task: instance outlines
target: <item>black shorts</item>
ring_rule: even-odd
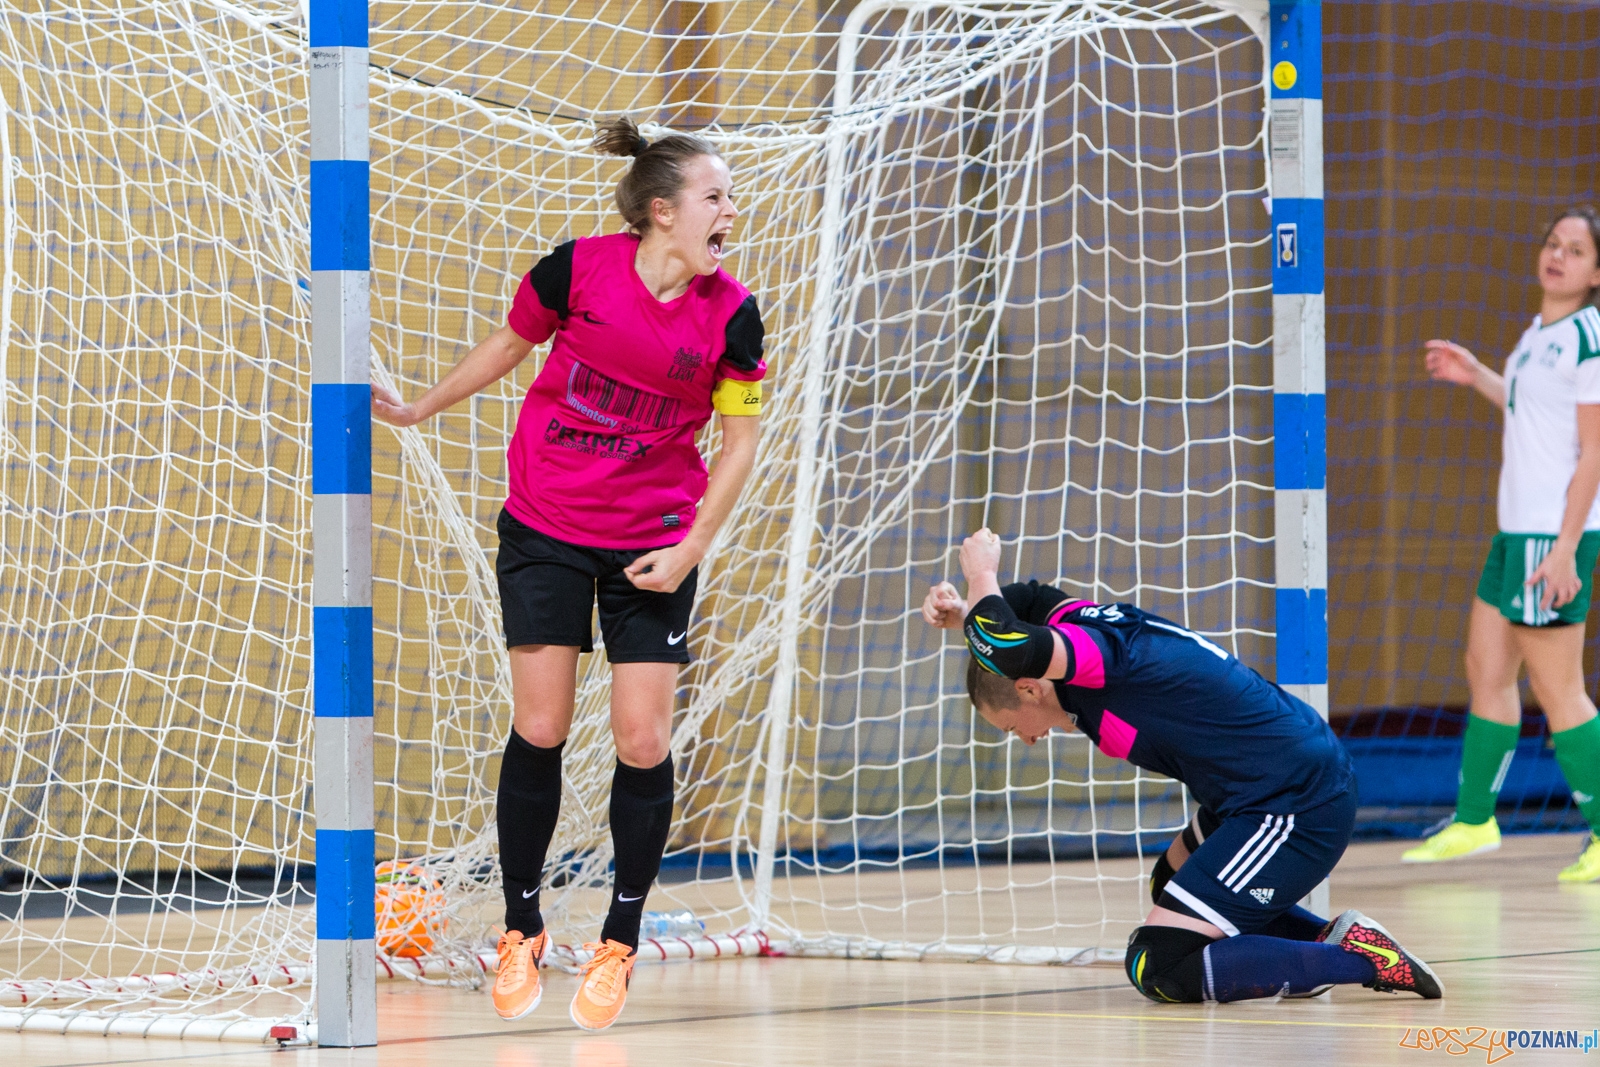
[[[637,589],[623,572],[626,567],[650,549],[624,550],[585,547],[564,542],[530,528],[502,509],[497,524],[501,544],[496,565],[507,648],[537,644],[575,646],[585,653],[593,651],[591,617],[598,596],[599,620],[608,659],[610,663],[653,662],[688,664],[691,660],[686,641],[697,585],[698,568],[692,569],[673,594]]]

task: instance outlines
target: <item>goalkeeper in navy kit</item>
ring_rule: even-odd
[[[934,626],[963,630],[971,655],[966,684],[982,718],[1030,745],[1053,729],[1083,733],[1106,754],[1185,783],[1200,808],[1192,822],[1157,862],[1150,882],[1154,908],[1130,937],[1125,966],[1135,989],[1157,1002],[1231,1001],[1276,996],[1313,996],[1341,983],[1438,999],[1444,990],[1434,973],[1375,922],[1354,910],[1327,921],[1296,904],[1329,874],[1348,844],[1357,807],[1349,755],[1314,709],[1284,691],[1199,634],[1126,604],[1104,605],[1078,600],[1037,581],[999,586],[1000,541],[986,528],[966,539],[959,552],[971,606],[948,581],[932,587],[923,603],[924,618]]]

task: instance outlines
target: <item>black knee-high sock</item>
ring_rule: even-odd
[[[615,881],[610,908],[601,934],[602,940],[614,940],[637,949],[645,898],[659,871],[671,824],[673,808],[673,762],[670,756],[660,764],[647,770],[631,767],[617,761],[609,810],[615,855]]]
[[[505,929],[516,930],[531,938],[545,928],[538,906],[542,869],[559,814],[563,742],[549,749],[531,744],[513,731],[503,758],[497,796],[497,827],[506,906]]]

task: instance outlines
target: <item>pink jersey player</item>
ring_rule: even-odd
[[[734,416],[759,414],[765,363],[761,357],[762,329],[754,296],[724,271],[694,278],[685,294],[661,302],[645,287],[633,265],[641,238],[626,233],[566,242],[541,259],[521,282],[507,322],[522,339],[538,345],[554,336],[550,355],[527,393],[509,449],[509,511],[525,525],[566,541],[607,548],[647,548],[677,543],[689,532],[709,477],[695,439],[714,411]]]
[[[630,119],[601,123],[594,147],[604,153],[633,157],[614,197],[628,232],[562,243],[538,261],[520,283],[505,325],[475,348],[441,380],[410,404],[380,385],[372,387],[374,415],[396,426],[414,425],[502,378],[547,340],[552,346],[525,399],[510,446],[508,500],[498,519],[497,575],[512,685],[512,729],[499,769],[497,821],[505,916],[491,1000],[503,1020],[524,1019],[541,1003],[540,964],[552,945],[539,908],[543,871],[560,810],[564,744],[573,724],[579,655],[596,650],[590,625],[596,609],[612,674],[610,723],[617,753],[609,809],[615,872],[611,905],[568,1008],[571,1021],[584,1029],[605,1029],[621,1014],[637,952],[644,902],[657,875],[672,824],[675,774],[669,747],[678,673],[700,641],[691,624],[700,561],[734,508],[755,462],[761,405],[763,327],[754,296],[720,267],[736,216],[729,167],[709,141],[678,133],[649,142]],[[722,448],[709,474],[695,437],[716,413]]]

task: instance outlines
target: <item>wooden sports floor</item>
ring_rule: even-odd
[[[1035,1064],[1410,1064],[1591,1062],[1579,1050],[1465,1046],[1472,1029],[1592,1031],[1600,1025],[1600,885],[1559,886],[1554,873],[1573,858],[1582,838],[1564,835],[1507,838],[1500,852],[1446,866],[1401,866],[1402,842],[1353,845],[1333,877],[1333,908],[1360,906],[1436,967],[1448,990],[1440,1003],[1346,987],[1313,1001],[1265,1001],[1219,1006],[1157,1006],[1136,995],[1116,966],[1050,967],[784,959],[642,965],[636,970],[627,1011],[615,1028],[600,1034],[579,1033],[566,1018],[573,977],[548,971],[545,1004],[525,1022],[503,1025],[491,1012],[486,994],[384,982],[379,993],[381,1046],[365,1050],[275,1049],[215,1043],[0,1032],[0,1067],[120,1064],[220,1064],[235,1067],[480,1064],[486,1067],[669,1067],[680,1064],[824,1065]],[[1455,1045],[1437,1028],[1456,1029],[1463,1039]]]

